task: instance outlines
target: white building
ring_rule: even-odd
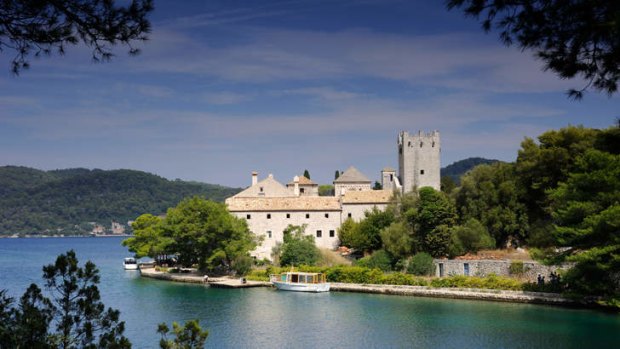
[[[339,243],[337,235],[337,231],[343,221],[349,218],[359,220],[364,217],[364,212],[376,207],[382,211],[389,204],[393,191],[385,190],[345,191],[343,195],[335,196],[318,196],[318,191],[312,195],[308,193],[302,194],[299,185],[299,178],[296,176],[292,187],[287,188],[269,175],[266,179],[258,182],[236,195],[227,199],[226,203],[229,211],[237,217],[246,219],[250,230],[256,235],[264,237],[261,245],[253,252],[254,256],[260,259],[266,258],[271,259],[271,251],[276,244],[283,241],[283,231],[290,225],[306,226],[305,233],[313,235],[317,246],[321,248],[336,249]]]
[[[305,233],[313,235],[317,246],[323,248],[334,249],[338,247],[337,229],[348,218],[358,221],[364,218],[364,213],[375,208],[383,211],[390,202],[395,191],[405,192],[428,185],[439,191],[440,186],[439,171],[439,134],[436,130],[430,134],[411,136],[406,132],[401,132],[398,137],[399,179],[394,169],[384,168],[381,172],[381,178],[384,190],[372,190],[370,180],[356,168],[350,167],[334,181],[334,196],[318,196],[318,185],[304,176],[296,176],[285,186],[279,182],[271,175],[259,182],[257,173],[253,171],[251,186],[232,197],[226,199],[228,210],[237,217],[246,219],[250,230],[256,235],[264,237],[262,242],[253,253],[254,257],[271,259],[271,253],[274,246],[283,240],[283,231],[290,225],[306,226]]]

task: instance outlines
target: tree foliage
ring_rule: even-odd
[[[173,327],[172,332],[164,322],[158,325],[157,333],[161,334],[160,347],[162,349],[203,349],[208,336],[208,330],[204,330],[200,327],[199,320],[188,320],[182,327],[177,322],[173,322]],[[173,339],[168,339],[169,334],[175,335]]]
[[[587,81],[587,85],[580,89],[572,89],[568,92],[570,97],[581,99],[584,91],[590,87],[611,95],[617,92],[620,73],[620,2],[605,0],[528,0],[516,1],[494,0],[449,0],[448,8],[462,7],[466,15],[482,19],[482,27],[487,32],[497,28],[501,39],[507,46],[517,43],[520,48],[534,50],[537,57],[544,62],[545,68],[554,72],[564,79],[582,77]]]
[[[72,250],[58,256],[55,262],[43,268],[43,276],[47,291],[52,296],[51,300],[44,296],[36,284],[31,284],[20,300],[18,307],[13,307],[11,298],[6,297],[5,292],[0,290],[0,348],[16,348],[20,347],[31,348],[131,348],[131,343],[123,335],[125,323],[119,320],[119,311],[110,308],[106,309],[100,298],[98,287],[99,280],[99,272],[95,265],[89,261],[81,268],[74,251]]]
[[[456,206],[461,222],[465,223],[472,219],[478,220],[493,237],[500,247],[513,240],[524,241],[527,235],[528,227],[528,218],[525,206],[521,202],[522,193],[515,172],[515,164],[499,163],[478,166],[462,177],[461,186],[454,193]]]
[[[224,268],[228,270],[233,267],[234,261],[248,254],[256,245],[257,241],[254,235],[249,231],[246,221],[230,214],[224,204],[217,203],[196,197],[183,200],[175,207],[169,209],[165,218],[160,218],[146,214],[139,217],[135,222],[134,226],[135,236],[127,239],[122,243],[139,257],[146,255],[155,258],[162,255],[176,255],[180,264],[185,267],[196,265],[202,269]]]
[[[388,227],[394,220],[394,216],[391,210],[382,211],[374,207],[371,211],[365,212],[365,217],[360,222],[356,222],[349,218],[342,224],[338,231],[338,234],[341,244],[362,252],[367,253],[380,249],[382,245],[381,236],[381,230]]]
[[[314,265],[320,260],[320,252],[316,246],[314,238],[312,235],[306,235],[305,233],[306,225],[300,226],[289,225],[284,231],[283,239],[283,243],[281,247],[281,254],[279,258],[281,266],[306,265]]]
[[[28,0],[0,1],[0,51],[14,51],[15,55],[12,61],[12,71],[17,74],[23,69],[29,67],[29,57],[33,55],[36,57],[56,53],[63,55],[68,45],[75,45],[81,42],[92,49],[92,58],[96,61],[108,61],[113,55],[112,48],[119,44],[128,46],[130,55],[139,54],[139,49],[134,46],[135,42],[145,41],[150,30],[150,23],[146,17],[153,9],[153,0],[134,0],[126,7],[116,6],[115,1],[85,0],[44,1]]]
[[[450,200],[444,193],[437,191],[430,187],[424,187],[419,190],[419,198],[416,205],[415,210],[408,210],[405,214],[411,227],[413,228],[415,249],[418,252],[427,252],[436,257],[442,256],[446,255],[450,237],[449,227],[455,224],[457,216],[454,204]]]
[[[109,171],[81,169],[42,171],[24,167],[5,166],[0,168],[0,233],[53,234],[85,234],[91,231],[94,226],[88,222],[95,222],[109,226],[112,221],[124,223],[146,213],[157,215],[165,213],[167,208],[175,205],[185,197],[197,195],[216,201],[220,201],[239,192],[239,189],[195,182],[173,181],[145,172],[129,170],[115,170]]]
[[[564,247],[556,257],[560,261],[566,260],[578,263],[567,275],[568,282],[573,284],[573,288],[586,294],[609,295],[620,293],[620,286],[615,279],[620,273],[620,155],[589,149],[581,158],[577,159],[575,171],[569,175],[567,180],[550,192],[556,229],[555,236],[558,246]]]
[[[433,275],[435,271],[435,267],[433,261],[433,257],[429,254],[425,252],[417,253],[410,258],[407,264],[407,272],[411,274],[422,276],[426,276]]]
[[[472,218],[462,225],[457,226],[451,229],[451,238],[449,252],[450,257],[454,257],[463,255],[467,253],[474,253],[483,249],[491,249],[495,247],[495,241],[484,226],[478,221]]]

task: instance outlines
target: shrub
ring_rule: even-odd
[[[509,268],[509,273],[512,275],[516,275],[520,276],[523,275],[524,271],[525,271],[523,261],[511,261]]]
[[[411,274],[423,276],[421,275],[433,275],[435,271],[435,267],[433,262],[433,258],[429,253],[421,252],[414,255],[409,261],[407,267],[407,272]]]
[[[476,219],[469,219],[464,225],[453,227],[450,239],[449,255],[452,257],[458,256],[470,252],[476,252],[482,249],[491,248],[495,248],[495,241],[491,236],[486,228]]]
[[[252,268],[253,260],[250,256],[245,255],[237,256],[234,260],[232,266],[235,271],[237,276],[243,276],[247,274],[251,269]]]
[[[497,276],[492,274],[486,277],[471,277],[460,275],[443,278],[434,279],[430,282],[430,286],[434,287],[467,288],[497,289],[506,290],[524,290],[524,284],[515,279]]]
[[[390,255],[384,250],[377,250],[370,256],[359,259],[356,263],[357,266],[364,267],[372,269],[375,268],[379,269],[383,271],[391,271],[391,263],[392,261]]]

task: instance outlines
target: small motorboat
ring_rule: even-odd
[[[269,276],[272,283],[278,290],[302,292],[328,292],[330,289],[330,283],[326,282],[326,276],[322,273],[294,272],[288,272],[280,274],[273,274]]]
[[[124,263],[123,261],[124,269],[127,270],[137,270],[138,268],[138,264],[135,258],[131,257],[126,257],[128,258],[124,258]]]

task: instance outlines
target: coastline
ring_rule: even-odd
[[[407,296],[459,299],[516,303],[524,303],[572,307],[595,307],[597,304],[588,304],[564,297],[558,294],[550,293],[505,290],[462,288],[435,288],[428,286],[388,285],[366,284],[336,283],[332,282],[330,290],[337,292],[349,292]],[[153,268],[140,269],[141,276],[160,280],[178,282],[201,284],[205,283],[202,275],[196,273],[180,274],[173,274],[157,271]],[[257,287],[272,287],[270,282],[249,280],[243,285],[239,278],[221,277],[219,278],[209,278],[208,283],[211,287],[234,288]]]

